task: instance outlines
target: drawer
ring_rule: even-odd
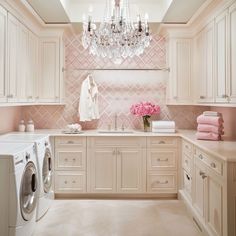
[[[177,176],[176,172],[168,171],[151,171],[153,172],[149,172],[147,178],[147,190],[148,192],[173,193],[177,193]]]
[[[182,165],[183,169],[184,169],[189,173],[191,173],[193,164],[193,159],[184,153],[182,155]]]
[[[161,148],[176,148],[178,145],[178,138],[174,137],[148,137],[147,140],[147,147],[154,148],[156,147]]]
[[[60,151],[62,150],[56,151],[56,169],[59,170],[85,170],[86,168],[86,149],[81,149],[83,150],[75,151]]]
[[[56,171],[55,174],[55,192],[58,193],[71,193],[82,192],[86,192],[86,176],[85,172],[81,171],[72,172],[70,171],[63,171],[65,172],[60,171]]]
[[[192,178],[184,169],[183,172],[183,189],[187,195],[191,200],[192,197]]]
[[[184,140],[182,142],[182,152],[185,154],[190,156],[191,158],[193,155],[193,144],[190,143]]]
[[[110,136],[112,137],[92,137],[88,138],[88,146],[91,147],[131,147],[145,147],[146,145],[146,138],[144,137],[122,137],[114,137]]]
[[[197,158],[203,162],[212,170],[216,172],[221,175],[223,175],[223,162],[210,156],[200,149],[198,148],[196,148],[196,158]]]
[[[148,150],[147,156],[148,166],[148,170],[153,170],[170,169],[176,169],[177,167],[177,159],[178,153],[176,149],[164,150],[154,150],[150,149],[152,150]]]
[[[68,136],[66,136],[61,137],[56,137],[55,140],[55,146],[58,147],[74,147],[72,146],[79,147],[86,147],[86,137],[80,137]]]

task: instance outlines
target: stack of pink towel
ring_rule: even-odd
[[[222,114],[217,112],[211,111],[204,111],[203,114],[197,117],[197,124],[198,122],[197,132],[196,137],[197,135],[197,139],[206,140],[212,140],[217,141],[221,140],[221,136],[224,134],[224,130],[223,123],[224,121],[222,117]]]

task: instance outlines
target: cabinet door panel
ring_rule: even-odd
[[[8,14],[8,78],[9,82],[8,87],[8,101],[11,102],[16,102],[17,100],[17,84],[18,64],[18,58],[19,50],[18,46],[19,46],[18,42],[19,38],[18,29],[19,22],[18,21],[15,17],[10,14]]]
[[[39,81],[39,90],[38,94],[40,102],[59,102],[59,97],[60,93],[59,89],[60,83],[59,73],[60,57],[59,53],[60,47],[59,42],[59,38],[42,38],[40,41],[40,47],[41,71]]]
[[[103,148],[105,149],[99,149],[91,150],[89,151],[90,171],[90,186],[91,192],[104,193],[112,193],[116,191],[116,151],[113,149],[107,148]]]
[[[6,66],[6,50],[7,46],[6,42],[7,30],[7,11],[0,6],[0,102],[6,102],[7,98],[7,90],[6,92],[7,87],[7,83]]]
[[[200,165],[197,163],[195,164],[194,173],[194,198],[193,203],[195,208],[200,216],[203,217],[205,216],[204,210],[205,204],[205,181],[202,176],[203,173],[205,173],[205,168]]]
[[[226,86],[227,76],[227,34],[226,36],[227,30],[227,11],[226,11],[216,18],[216,69],[216,102],[227,102]]]
[[[126,192],[124,193],[142,192],[144,191],[145,175],[145,165],[143,165],[143,151],[140,149],[128,149],[130,148],[125,149],[121,149],[119,148],[117,152],[117,190],[119,193]]]
[[[209,175],[207,179],[207,197],[208,195],[207,204],[207,223],[210,228],[214,233],[216,235],[222,235],[222,208],[223,204],[222,200],[223,188],[221,185],[213,176]]]
[[[230,102],[232,103],[236,103],[236,29],[236,4],[233,4],[229,10],[229,21],[230,39],[230,66],[229,85],[229,92]]]
[[[26,94],[28,102],[33,102],[35,101],[36,89],[36,84],[38,76],[38,39],[36,35],[35,35],[31,32],[29,32],[29,56],[28,54],[29,60],[28,58],[30,67],[29,70],[29,74],[27,78],[27,85]]]
[[[18,63],[17,66],[18,66],[17,71],[18,71],[17,76],[17,96],[18,102],[25,102],[27,101],[26,94],[26,88],[27,84],[29,67],[28,50],[28,29],[20,23],[19,22],[18,33],[18,50],[19,60],[16,62]]]

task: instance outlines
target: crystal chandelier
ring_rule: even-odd
[[[141,55],[144,51],[150,44],[151,39],[148,22],[148,16],[146,13],[144,22],[141,21],[140,15],[138,15],[136,24],[132,22],[130,16],[129,0],[107,0],[106,4],[105,15],[102,23],[98,27],[92,22],[92,18],[91,13],[88,18],[88,23],[84,19],[83,28],[83,32],[82,43],[85,49],[89,49],[89,53],[95,56],[98,56],[103,58],[107,57],[111,59],[114,63],[119,64],[125,59],[129,57],[132,58],[132,57]]]

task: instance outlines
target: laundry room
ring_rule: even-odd
[[[0,236],[201,236],[236,236],[236,39],[236,0],[42,0],[0,0],[0,214]]]

